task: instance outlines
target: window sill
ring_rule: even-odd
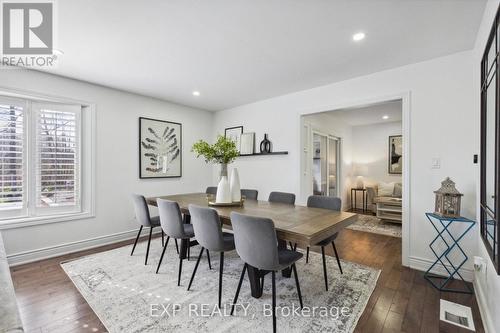
[[[78,213],[64,214],[30,217],[16,218],[8,220],[0,221],[0,230],[14,229],[19,228],[38,225],[49,224],[61,222],[91,218],[95,217],[95,214],[91,212],[80,212]]]

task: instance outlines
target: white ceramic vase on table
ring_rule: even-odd
[[[229,182],[227,176],[222,176],[218,184],[217,188],[216,199],[216,203],[231,203],[232,201],[232,196]]]
[[[230,188],[232,200],[234,202],[241,201],[241,188],[240,183],[238,170],[235,168],[233,168],[231,174],[230,184]]]

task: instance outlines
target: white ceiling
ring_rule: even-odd
[[[402,122],[402,100],[395,100],[357,108],[342,109],[333,111],[325,112],[324,114],[334,117],[335,120],[339,120],[352,126],[361,126],[381,123],[390,122]],[[384,115],[388,116],[388,119],[383,119]]]
[[[58,35],[56,47],[65,53],[60,57],[59,67],[49,72],[210,110],[220,110],[284,94],[351,78],[472,48],[486,0],[264,0],[215,0],[205,1],[183,0],[152,0],[148,1],[124,0],[57,0]],[[352,42],[351,35],[359,31],[366,32],[366,39],[359,43]],[[191,96],[194,89],[202,92],[200,97]]]

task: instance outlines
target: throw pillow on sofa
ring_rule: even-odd
[[[392,197],[394,192],[394,188],[395,184],[393,183],[388,183],[380,182],[378,185],[378,196],[388,197]]]
[[[396,183],[394,187],[393,197],[397,198],[401,198],[402,196],[402,184],[400,183]]]

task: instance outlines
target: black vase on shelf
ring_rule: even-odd
[[[266,154],[271,152],[272,148],[272,145],[270,140],[268,140],[267,135],[268,134],[265,134],[263,139],[260,144],[260,151],[262,154]]]

